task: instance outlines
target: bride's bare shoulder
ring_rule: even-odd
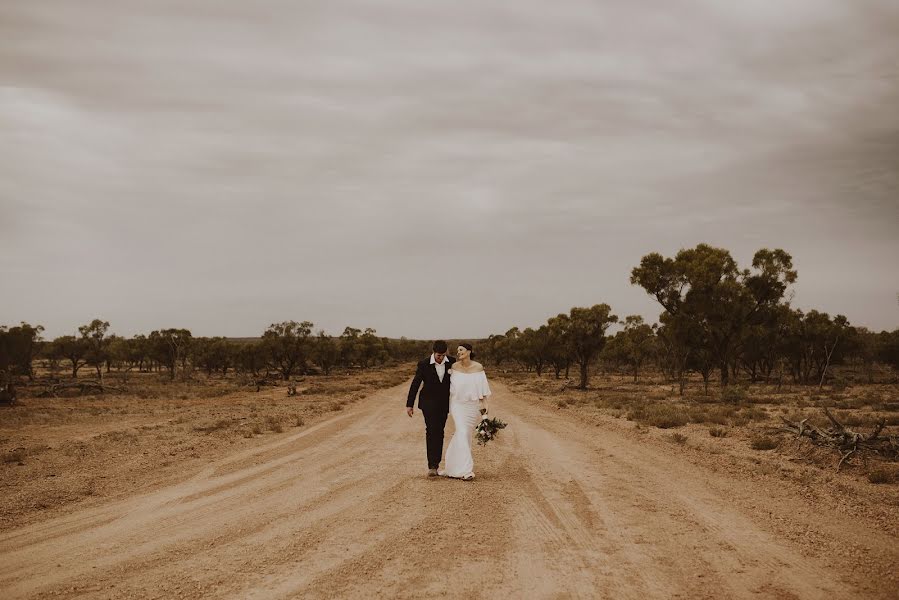
[[[476,361],[472,361],[470,369],[469,373],[470,372],[483,372],[484,368],[482,364]]]

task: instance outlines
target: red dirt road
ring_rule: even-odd
[[[492,382],[496,394],[490,406],[510,426],[487,448],[475,447],[475,482],[425,478],[423,422],[418,412],[411,421],[404,414],[405,385],[383,390],[319,424],[283,435],[250,450],[210,458],[209,466],[187,481],[0,533],[0,595],[4,598],[82,597],[97,598],[289,598],[372,597],[397,598],[452,597],[563,598],[896,598],[894,582],[866,581],[846,563],[813,556],[769,526],[771,515],[788,519],[804,509],[801,498],[773,501],[749,482],[700,469],[674,454],[619,433],[579,421],[574,413],[546,409],[514,395],[500,382]],[[859,545],[885,562],[899,564],[899,546],[893,536],[848,520],[815,533]],[[752,510],[736,499],[757,494]]]

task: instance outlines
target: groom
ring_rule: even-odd
[[[449,371],[455,359],[447,356],[447,343],[441,339],[433,343],[433,353],[430,357],[418,362],[416,372],[409,391],[406,405],[407,415],[413,417],[415,397],[418,393],[418,404],[423,414],[426,427],[426,440],[428,464],[428,477],[437,477],[443,448],[444,430],[449,410],[450,375]],[[419,387],[424,384],[419,395]]]

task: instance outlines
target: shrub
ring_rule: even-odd
[[[894,479],[894,474],[885,468],[876,468],[868,473],[867,477],[869,482],[873,484],[884,484],[891,483]]]
[[[305,425],[305,422],[302,416],[298,414],[297,414],[295,415],[294,416],[294,426],[297,427],[301,427]]]
[[[673,433],[667,436],[670,442],[682,445],[686,444],[688,439],[685,435],[677,433]]]
[[[728,434],[728,430],[723,427],[713,427],[709,429],[710,437],[720,438],[725,438]]]
[[[20,449],[12,450],[3,456],[3,463],[16,463],[22,465],[25,458],[25,452]]]
[[[690,421],[696,423],[709,423],[719,425],[726,425],[735,413],[735,408],[731,407],[722,407],[718,406],[712,407],[702,407],[696,406],[688,409]]]
[[[845,378],[841,377],[837,377],[832,381],[831,389],[836,392],[842,392],[846,390],[849,386],[849,382]]]
[[[266,416],[266,425],[268,429],[274,432],[279,433],[283,432],[283,427],[279,419],[271,415]]]
[[[642,424],[651,425],[663,429],[678,427],[685,425],[689,422],[688,415],[678,407],[670,405],[660,404],[636,407],[630,411],[627,416],[628,420],[634,420]]]
[[[746,401],[748,394],[748,390],[746,386],[730,385],[722,389],[720,396],[722,402],[733,404],[738,404]]]
[[[556,403],[557,408],[565,408],[569,405],[567,401],[563,399],[559,399]]]
[[[754,449],[764,451],[771,450],[777,447],[779,444],[777,440],[768,436],[757,436],[751,440],[750,446]]]

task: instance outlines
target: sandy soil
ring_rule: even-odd
[[[492,410],[510,424],[493,445],[475,450],[475,482],[424,478],[424,436],[420,414],[409,420],[402,412],[405,384],[377,392],[307,427],[285,431],[238,449],[216,446],[209,449],[203,465],[172,483],[72,509],[69,513],[3,529],[0,535],[0,592],[4,598],[71,597],[114,598],[466,597],[615,598],[897,598],[891,567],[899,563],[896,534],[869,517],[816,508],[802,495],[771,481],[748,478],[736,470],[703,468],[670,445],[647,443],[618,425],[584,420],[575,412],[554,410],[496,381]]]

